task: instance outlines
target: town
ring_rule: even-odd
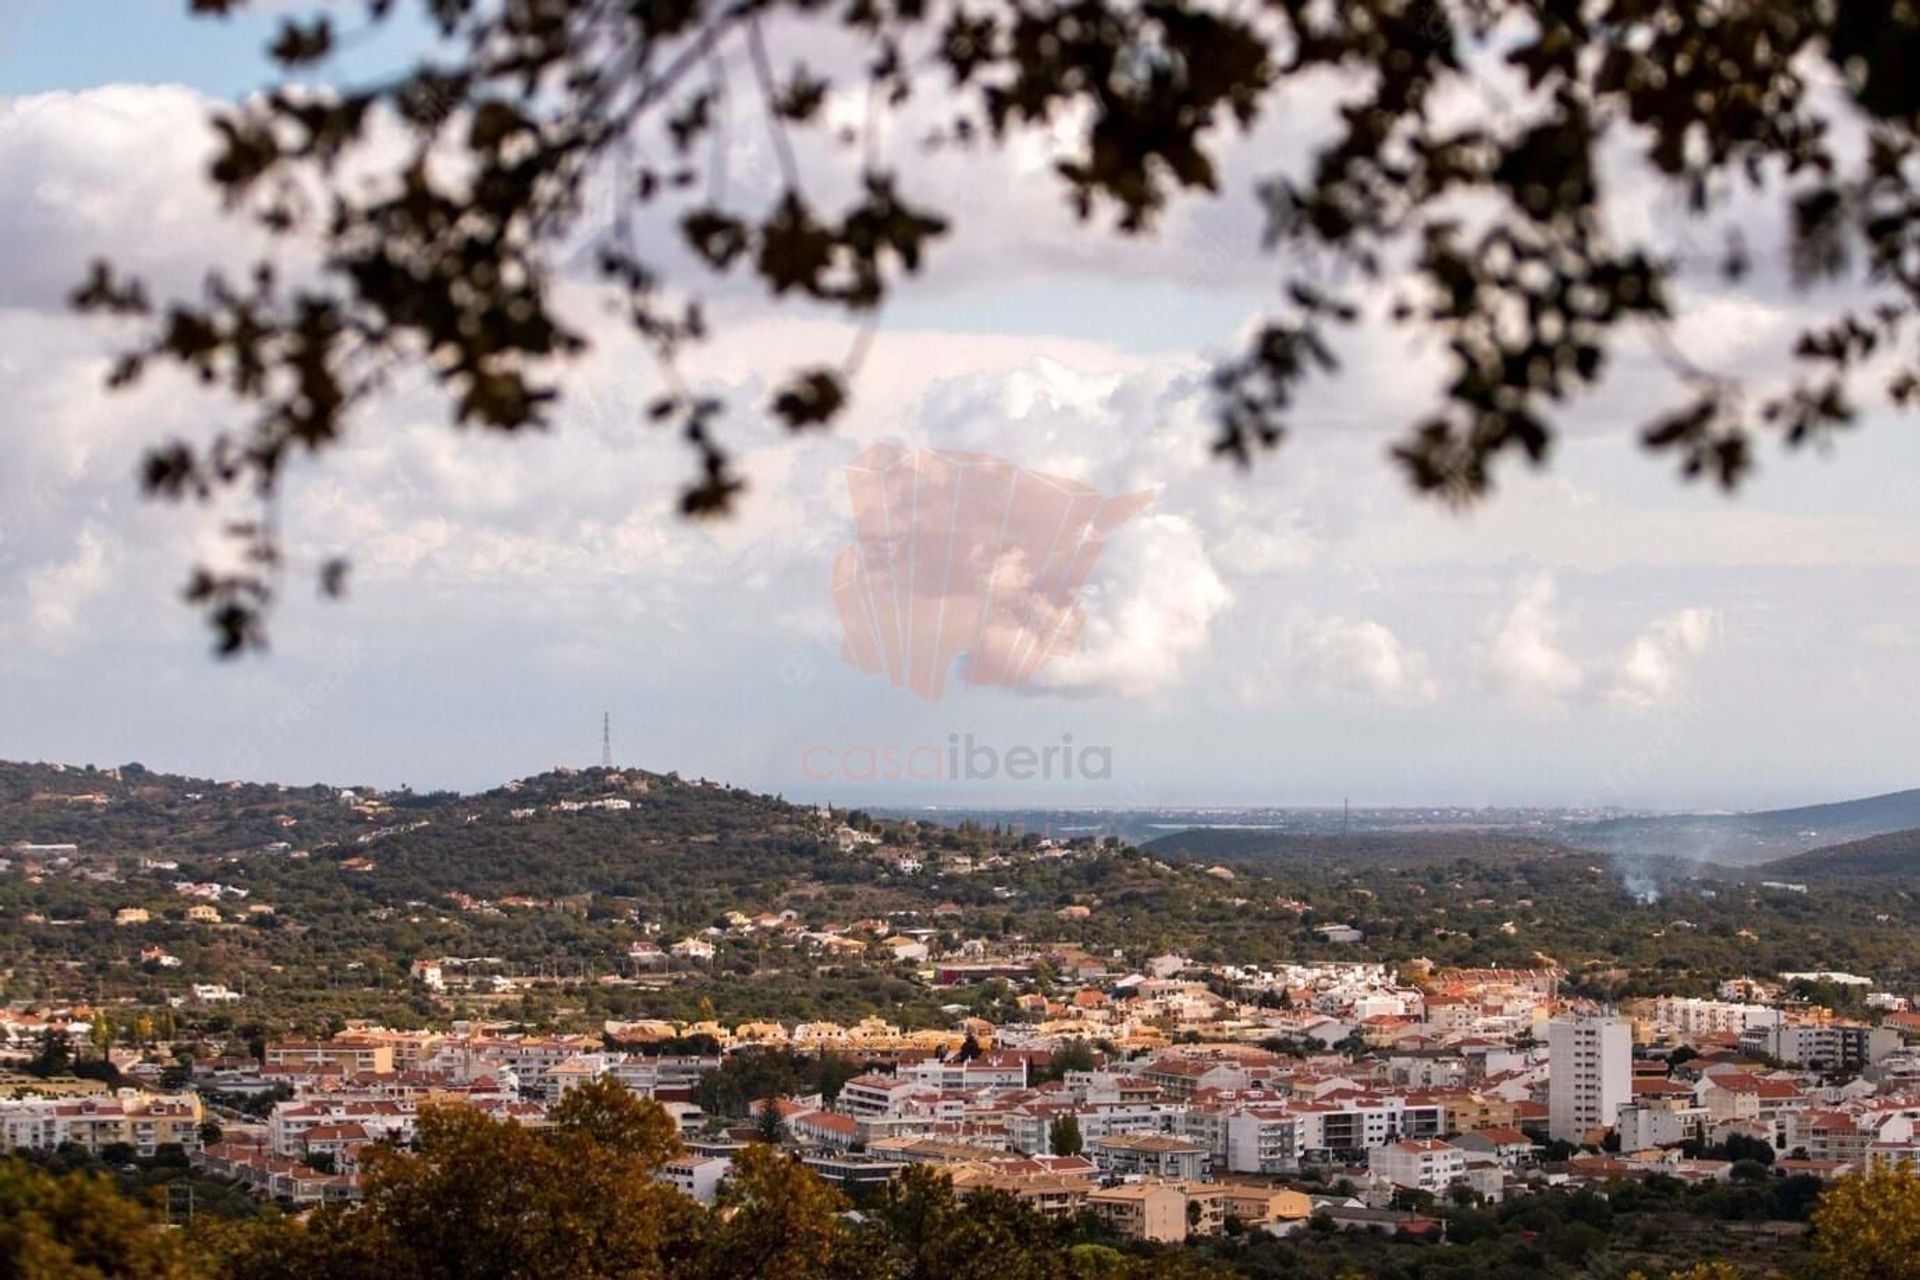
[[[1694,1184],[1840,1174],[1920,1160],[1920,1018],[1901,997],[1871,993],[1886,1017],[1870,1026],[1781,1000],[1779,982],[1739,981],[1724,999],[1659,998],[1604,1012],[1559,999],[1555,971],[1405,970],[1364,963],[1214,970],[1165,954],[1133,973],[1096,975],[1055,995],[1021,994],[1026,1020],[998,1026],[968,1017],[941,1031],[906,1032],[888,1023],[609,1023],[599,1035],[530,1035],[459,1023],[442,1032],[353,1027],[324,1040],[268,1040],[261,1055],[190,1059],[183,1088],[165,1091],[147,1053],[111,1053],[126,1075],[154,1089],[15,1077],[0,1107],[0,1131],[9,1147],[155,1154],[175,1145],[198,1167],[295,1206],[355,1197],[360,1154],[372,1143],[409,1144],[418,1107],[456,1103],[536,1128],[570,1089],[603,1077],[667,1107],[688,1149],[666,1172],[680,1190],[711,1204],[743,1143],[772,1139],[791,1148],[822,1178],[851,1189],[884,1182],[909,1164],[938,1164],[961,1186],[1003,1189],[1050,1215],[1094,1214],[1120,1234],[1167,1243],[1237,1227],[1284,1234],[1321,1215],[1340,1227],[1423,1233],[1441,1225],[1421,1212],[1443,1198],[1493,1204],[1545,1187],[1596,1186],[1661,1174]],[[847,1072],[822,1092],[747,1098],[734,1115],[703,1110],[700,1085],[733,1061],[767,1053],[831,1061]],[[5,1046],[24,1059],[61,1035],[85,1039],[87,1010],[0,1016]],[[274,1100],[258,1120],[201,1095]]]
[[[1617,1207],[1657,1189],[1669,1216],[1619,1247],[1676,1251],[1675,1222],[1699,1224],[1693,1250],[1744,1251],[1758,1267],[1797,1241],[1822,1190],[1852,1176],[1920,1167],[1920,1021],[1901,900],[1757,879],[1668,880],[1652,905],[1578,851],[1392,840],[1394,862],[1347,867],[1167,859],[1112,838],[906,822],[780,802],[669,775],[561,769],[469,798],[212,784],[137,771],[34,768],[0,885],[11,1001],[0,1013],[0,1143],[28,1158],[94,1165],[166,1196],[170,1216],[355,1206],[377,1154],[417,1150],[425,1117],[453,1108],[537,1134],[583,1089],[611,1086],[666,1113],[679,1146],[650,1176],[700,1206],[724,1207],[745,1152],[777,1149],[857,1207],[919,1170],[1125,1247],[1200,1252],[1231,1248],[1456,1248],[1485,1216],[1595,1196]],[[1812,954],[1794,915],[1811,894],[1859,936],[1833,957],[1889,956],[1877,973],[1743,965]],[[1654,955],[1705,947],[1695,972],[1619,959],[1624,930],[1642,930]],[[1550,893],[1578,915],[1610,902],[1620,916],[1590,935],[1532,914]],[[1547,1234],[1574,1263],[1603,1244],[1565,1222]]]

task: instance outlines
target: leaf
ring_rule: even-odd
[[[826,425],[843,410],[846,402],[846,390],[840,375],[829,369],[814,369],[799,373],[774,399],[771,410],[791,430],[797,431]]]

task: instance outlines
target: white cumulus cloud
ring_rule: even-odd
[[[1394,704],[1431,703],[1439,694],[1439,683],[1430,675],[1427,656],[1406,644],[1392,629],[1375,620],[1333,616],[1315,620],[1304,627],[1298,639],[1300,662],[1316,685],[1322,689],[1361,694]]]
[[[85,606],[109,584],[111,574],[107,539],[91,520],[82,528],[69,557],[34,571],[27,580],[28,617],[32,627],[31,639],[45,646],[58,647],[78,628]]]
[[[1579,663],[1562,649],[1561,624],[1554,610],[1556,588],[1551,575],[1541,574],[1528,581],[1508,608],[1487,621],[1478,655],[1479,674],[1488,689],[1537,708],[1552,707],[1577,694],[1585,678]]]
[[[1151,512],[1123,527],[1109,539],[1096,573],[1080,597],[1084,618],[1076,651],[1049,661],[1039,672],[1036,687],[1064,692],[1144,697],[1179,683],[1185,667],[1200,660],[1208,651],[1214,622],[1231,606],[1234,597],[1209,560],[1199,530],[1184,516]]]
[[[1694,663],[1711,647],[1717,625],[1716,615],[1709,609],[1689,606],[1660,619],[1628,644],[1613,667],[1605,700],[1613,707],[1631,711],[1648,711],[1668,703],[1684,689]]]

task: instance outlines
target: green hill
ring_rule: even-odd
[[[1900,882],[1909,885],[1920,885],[1920,827],[1821,848],[1763,865],[1758,869],[1772,878],[1794,881],[1833,883],[1861,881]]]
[[[1920,827],[1920,788],[1871,797],[1788,809],[1729,814],[1674,814],[1614,819],[1569,827],[1566,837],[1582,846],[1634,857],[1660,857],[1744,866],[1767,863],[1819,848]]]

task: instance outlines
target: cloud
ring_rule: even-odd
[[[218,103],[189,89],[170,85],[112,85],[76,93],[50,93],[0,100],[0,242],[7,245],[8,270],[0,279],[0,305],[60,311],[94,258],[109,256],[117,267],[145,277],[158,297],[195,290],[209,264],[234,263],[262,247],[265,238],[238,220],[225,217],[206,172],[215,140],[208,122]]]
[[[321,465],[290,470],[280,512],[294,563],[264,673],[353,641],[373,657],[302,733],[261,757],[259,773],[322,772],[332,750],[379,777],[420,781],[418,758],[440,758],[431,782],[484,783],[495,760],[517,769],[580,706],[645,706],[655,763],[764,784],[771,752],[824,721],[867,727],[921,708],[843,677],[828,568],[852,527],[843,467],[875,440],[988,452],[1113,493],[1155,490],[1155,508],[1115,536],[1086,587],[1080,641],[1025,699],[984,693],[965,713],[1011,734],[1062,719],[1125,747],[1158,801],[1274,798],[1261,752],[1292,751],[1311,790],[1386,761],[1408,794],[1481,793],[1490,777],[1512,778],[1515,792],[1578,801],[1635,713],[1683,697],[1720,624],[1738,613],[1741,653],[1720,664],[1672,800],[1722,801],[1785,775],[1761,744],[1824,722],[1862,726],[1822,768],[1877,779],[1897,755],[1916,672],[1908,646],[1920,632],[1920,519],[1901,480],[1920,465],[1920,444],[1876,424],[1821,468],[1778,469],[1736,504],[1679,488],[1634,445],[1623,375],[1542,477],[1514,467],[1491,504],[1462,517],[1411,500],[1380,450],[1425,404],[1443,355],[1394,333],[1345,341],[1346,372],[1310,391],[1286,449],[1243,475],[1211,459],[1207,361],[1185,352],[1269,270],[1236,220],[1258,212],[1233,173],[1219,202],[1185,202],[1156,239],[1134,245],[1076,227],[1032,154],[930,173],[976,229],[934,257],[928,307],[890,311],[835,431],[794,437],[757,414],[779,369],[842,358],[853,331],[814,312],[740,295],[712,342],[686,353],[687,380],[729,402],[721,431],[753,487],[737,518],[707,528],[671,514],[691,461],[675,437],[644,425],[653,371],[581,280],[562,281],[555,298],[597,341],[572,369],[553,431],[508,441],[449,429],[444,401],[423,380],[404,379]],[[14,269],[0,285],[0,623],[33,646],[0,680],[0,732],[22,753],[70,749],[199,750],[276,696],[203,661],[204,638],[177,587],[222,512],[137,502],[133,472],[143,444],[244,421],[243,411],[162,374],[131,396],[100,393],[111,328],[64,313],[63,294],[96,251],[148,275],[159,294],[195,290],[204,267],[247,260],[245,230],[219,216],[203,178],[209,99],[179,88],[127,87],[0,101],[0,224]],[[365,735],[394,706],[468,705],[475,686],[521,691],[477,703],[490,732],[420,723],[377,743]],[[139,673],[140,695],[70,718],[31,699],[100,673]],[[1769,319],[1722,305],[1687,340],[1715,360],[1734,360]],[[355,562],[349,602],[317,606],[300,566],[339,552]],[[1582,732],[1523,723],[1541,707],[1564,709]],[[1550,572],[1510,577],[1517,547]],[[1458,749],[1422,751],[1410,726]],[[987,285],[993,307],[956,297]],[[1140,340],[1142,314],[1166,337]]]
[[[1552,575],[1539,574],[1524,584],[1509,608],[1486,622],[1477,658],[1484,686],[1534,710],[1556,708],[1575,700],[1627,712],[1642,713],[1670,703],[1684,689],[1694,664],[1710,647],[1719,624],[1716,613],[1707,607],[1688,606],[1658,618],[1633,637],[1613,660],[1599,663],[1590,682],[1586,668],[1562,646],[1563,627],[1555,609],[1557,590]]]
[[[1510,607],[1486,622],[1478,655],[1479,673],[1487,689],[1539,710],[1565,702],[1580,690],[1584,677],[1580,665],[1560,648],[1560,624],[1553,611],[1556,589],[1551,575],[1539,574],[1524,585]]]
[[[32,630],[28,639],[45,647],[61,647],[79,627],[85,606],[107,586],[111,577],[109,541],[91,520],[81,529],[70,559],[43,566],[29,575],[26,584],[28,617]]]
[[[1321,689],[1360,694],[1388,703],[1405,705],[1429,703],[1439,697],[1440,685],[1429,673],[1426,655],[1407,645],[1392,629],[1375,620],[1332,616],[1306,623],[1296,641],[1300,662],[1307,674]]]
[[[1670,703],[1684,688],[1692,667],[1711,645],[1717,628],[1717,616],[1707,608],[1687,607],[1660,619],[1629,643],[1612,668],[1605,698],[1609,706],[1633,712],[1649,711]]]
[[[1234,597],[1209,560],[1198,529],[1187,517],[1149,512],[1110,537],[1097,575],[1080,598],[1084,616],[1078,649],[1041,667],[1035,687],[1079,694],[1110,693],[1129,698],[1144,697],[1178,685],[1186,669],[1207,653],[1214,621],[1232,605]]]

